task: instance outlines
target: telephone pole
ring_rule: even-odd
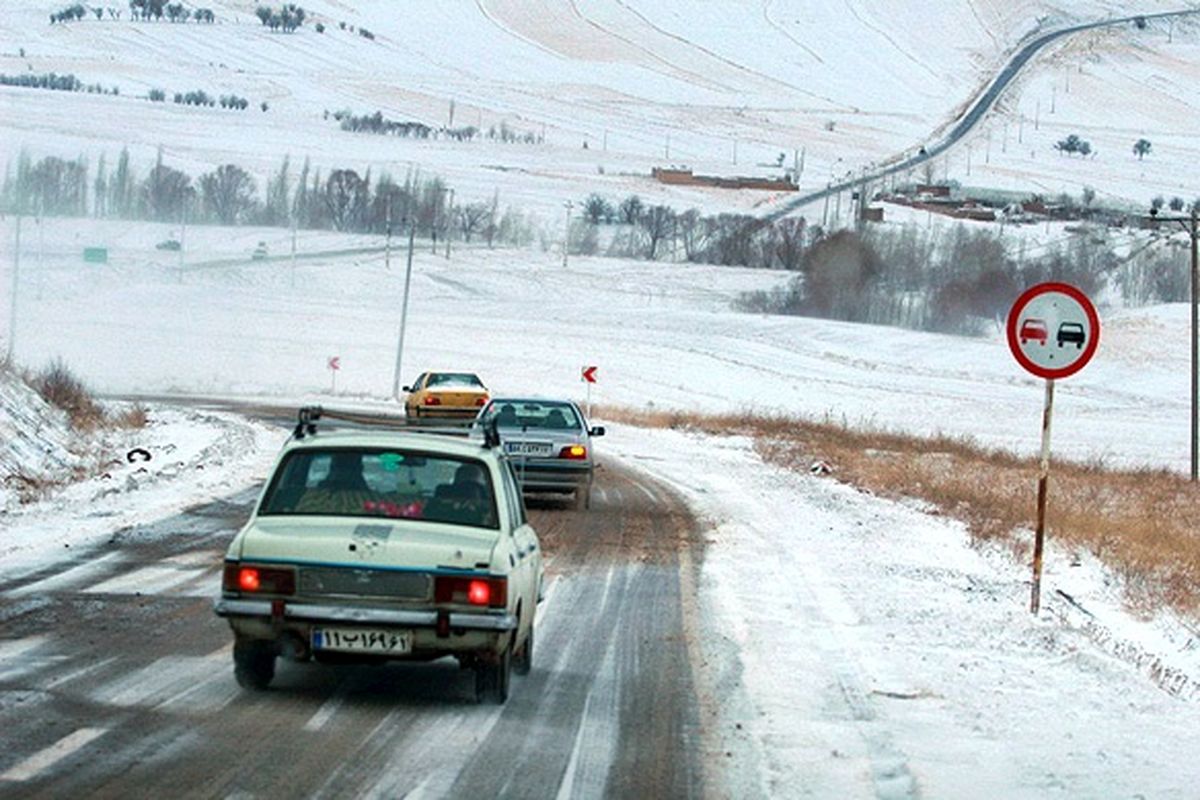
[[[449,203],[447,209],[445,231],[444,229],[445,241],[445,258],[449,261],[451,250],[451,240],[453,220],[454,198],[455,191],[452,187],[449,191]]]
[[[564,269],[568,266],[569,240],[570,230],[571,210],[573,205],[572,201],[567,201],[564,203],[565,211],[565,218],[564,237],[562,265]]]
[[[415,216],[410,219],[410,225],[407,260],[396,356],[392,395],[395,400],[400,401],[402,360],[406,327],[415,239]]]
[[[1191,333],[1190,337],[1191,369],[1190,480],[1196,483],[1200,477],[1200,257],[1198,257],[1198,224],[1200,224],[1200,202],[1194,202],[1189,216],[1164,217],[1159,215],[1157,209],[1151,208],[1150,217],[1159,221],[1179,223],[1190,236],[1191,266],[1190,297],[1191,311]]]
[[[6,355],[6,361],[11,362],[14,356],[18,302],[19,273],[20,253],[21,223],[22,219],[19,212],[16,216],[15,240],[13,264],[13,271],[10,304],[9,332]]]

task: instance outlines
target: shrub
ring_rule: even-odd
[[[91,430],[103,422],[105,414],[81,380],[73,374],[63,361],[56,360],[32,378],[31,384],[34,389],[47,403],[66,412],[73,427],[80,430]]]

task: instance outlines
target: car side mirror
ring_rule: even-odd
[[[605,435],[606,431],[605,426],[594,426],[589,431],[589,435],[593,437],[600,437]]]
[[[411,387],[406,385],[402,387],[402,391],[407,392],[411,392],[412,388]]]

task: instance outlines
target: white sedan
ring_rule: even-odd
[[[301,660],[429,660],[450,655],[475,671],[476,697],[492,696],[498,703],[507,700],[511,672],[527,673],[532,664],[534,617],[542,591],[543,571],[539,539],[526,518],[520,489],[509,461],[492,437],[483,443],[435,435],[394,432],[315,431],[320,409],[306,409],[296,435],[283,449],[251,519],[233,540],[226,554],[222,594],[214,609],[234,630],[234,672],[241,686],[262,690],[273,680],[277,656]]]

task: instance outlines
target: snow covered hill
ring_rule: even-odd
[[[316,167],[403,172],[411,167],[445,176],[464,200],[483,200],[499,190],[505,203],[557,215],[563,201],[597,191],[615,196],[635,192],[678,206],[750,210],[772,201],[771,194],[660,186],[646,177],[654,165],[687,164],[699,172],[778,174],[803,149],[802,187],[813,188],[898,153],[913,150],[950,122],[1022,41],[1041,29],[1112,15],[1177,9],[1178,3],[1144,0],[1135,3],[972,0],[932,4],[827,0],[817,3],[606,0],[586,4],[521,0],[307,3],[309,22],[295,34],[271,32],[254,17],[255,2],[214,1],[214,25],[93,19],[50,26],[46,2],[12,0],[0,14],[0,74],[72,72],[84,82],[120,87],[120,97],[0,87],[0,156],[9,162],[19,151],[112,160],[128,144],[136,166],[148,167],[161,145],[167,162],[194,175],[231,160],[264,178],[289,153],[294,165],[308,157]],[[995,183],[1054,192],[1095,184],[1100,196],[1145,203],[1153,194],[1182,192],[1179,167],[1195,157],[1193,90],[1200,45],[1196,24],[1163,22],[1142,31],[1129,27],[1076,36],[1039,60],[968,144],[935,163],[935,173],[969,183]],[[441,126],[507,127],[519,136],[545,137],[542,144],[422,141],[344,132],[327,113],[342,109]],[[173,93],[199,90],[248,98],[248,111],[185,107],[169,102]],[[1110,177],[1098,180],[1095,162],[1056,156],[1051,144],[1071,131],[1091,139]],[[1155,157],[1138,161],[1128,149],[1142,135],[1155,142]],[[167,103],[148,102],[152,88],[167,92]]]

